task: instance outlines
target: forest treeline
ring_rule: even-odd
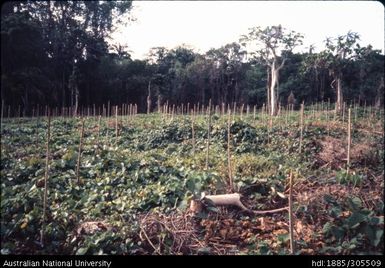
[[[326,40],[324,49],[317,53],[312,46],[306,52],[294,53],[293,47],[301,45],[302,36],[293,32],[286,32],[280,25],[262,29],[257,27],[235,42],[211,49],[205,53],[199,53],[184,45],[171,49],[156,46],[150,50],[146,59],[139,60],[131,58],[128,48],[119,44],[112,45],[107,42],[109,35],[118,24],[130,19],[131,1],[20,1],[3,3],[1,13],[1,93],[2,103],[11,107],[20,107],[23,114],[28,115],[36,105],[56,107],[84,107],[101,106],[109,101],[112,106],[124,103],[136,103],[140,112],[146,112],[147,104],[151,105],[150,110],[154,111],[159,103],[179,104],[196,103],[207,104],[210,99],[215,106],[224,103],[240,103],[261,106],[265,103],[272,103],[271,99],[286,106],[290,94],[299,103],[303,101],[307,103],[326,101],[335,102],[339,97],[338,88],[343,95],[343,101],[381,106],[383,99],[384,54],[368,45],[363,47],[358,45],[359,35],[352,32]],[[258,50],[246,45],[255,41],[263,46]]]

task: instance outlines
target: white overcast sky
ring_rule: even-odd
[[[167,48],[173,48],[182,44],[188,45],[198,52],[204,53],[211,48],[218,48],[225,44],[239,40],[240,35],[248,33],[248,28],[256,26],[267,26],[280,24],[287,29],[296,31],[305,35],[303,49],[314,43],[317,50],[324,48],[323,43],[326,37],[334,37],[345,34],[350,30],[360,33],[362,46],[370,44],[376,49],[381,49],[384,53],[384,7],[380,2],[372,1],[134,1],[131,15],[137,20],[119,28],[112,36],[112,43],[119,43],[127,46],[134,59],[143,59],[152,47],[163,46]]]

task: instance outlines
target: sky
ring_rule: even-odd
[[[364,46],[370,44],[376,49],[384,50],[384,7],[380,2],[374,1],[134,1],[131,15],[136,20],[117,29],[112,35],[112,43],[118,43],[122,45],[126,45],[133,59],[144,59],[152,47],[164,46],[169,49],[184,44],[198,52],[203,53],[212,48],[219,48],[227,43],[238,42],[241,34],[247,34],[249,28],[257,26],[263,27],[280,24],[285,28],[304,34],[304,45],[296,51],[307,50],[310,45],[315,45],[317,51],[324,49],[323,41],[328,37],[333,37],[346,34],[349,30],[359,33],[361,38],[360,44]]]

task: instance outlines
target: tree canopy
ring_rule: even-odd
[[[100,106],[109,102],[113,105],[125,103],[137,103],[140,112],[146,112],[150,88],[150,111],[166,102],[170,104],[193,103],[207,104],[211,98],[213,105],[240,103],[260,106],[269,104],[271,114],[276,114],[279,103],[287,105],[289,96],[297,103],[326,101],[337,102],[337,110],[341,107],[343,101],[358,101],[362,103],[381,105],[383,98],[384,55],[370,46],[361,47],[358,42],[359,34],[353,32],[327,39],[324,48],[317,52],[312,48],[307,52],[294,52],[293,48],[302,46],[304,35],[280,26],[254,27],[237,42],[226,44],[219,48],[213,48],[202,54],[185,45],[173,48],[155,47],[150,51],[147,58],[142,60],[133,60],[126,46],[118,43],[108,43],[107,39],[117,25],[129,21],[132,1],[20,1],[5,3],[2,8],[1,35],[2,99],[5,105],[22,108],[23,113],[28,115],[36,105],[56,107],[73,107],[76,114],[78,107]]]

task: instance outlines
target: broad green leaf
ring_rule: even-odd
[[[367,220],[367,218],[366,216],[362,214],[357,212],[353,212],[353,214],[346,220],[348,227],[353,229],[359,226],[360,223],[366,220]]]
[[[380,229],[381,230],[376,230],[375,234],[375,238],[372,243],[373,246],[377,247],[383,238],[384,230]]]
[[[89,248],[82,247],[80,248],[76,251],[76,255],[83,255],[87,253],[88,249]]]

